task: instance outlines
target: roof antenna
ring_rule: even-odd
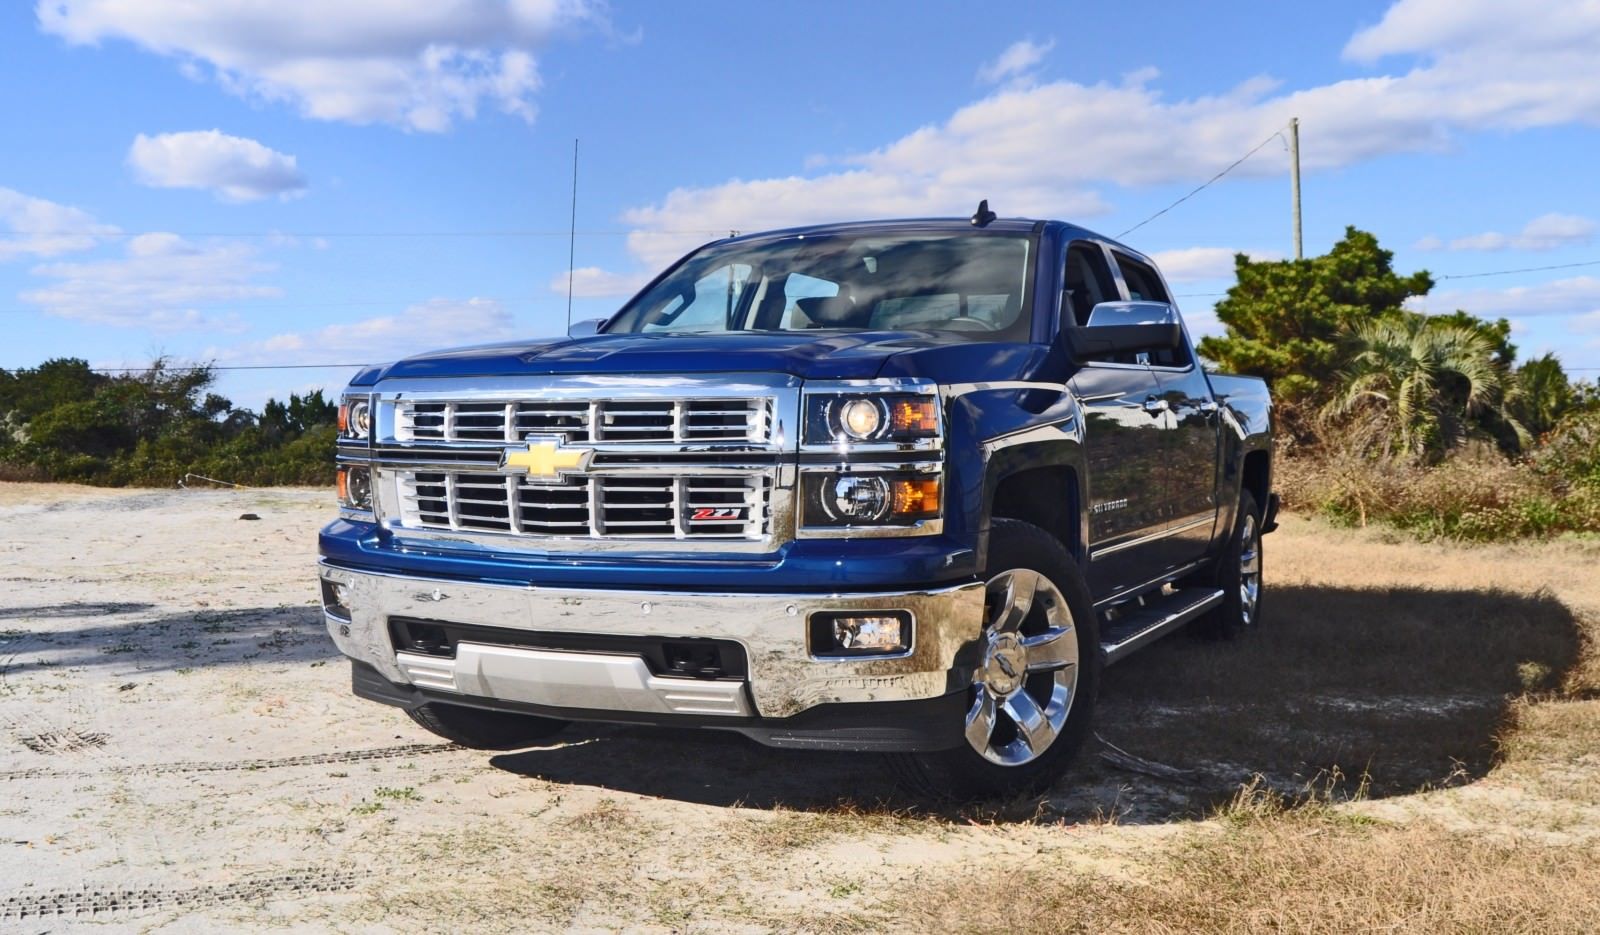
[[[980,201],[976,212],[971,216],[970,221],[974,227],[983,228],[993,221],[997,219],[997,215],[989,209],[989,204],[987,198]]]

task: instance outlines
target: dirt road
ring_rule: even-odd
[[[672,931],[913,928],[902,893],[1028,863],[1063,877],[1128,883],[1148,879],[1151,856],[1213,833],[1207,814],[1258,773],[1266,786],[1294,793],[1312,783],[1340,800],[1367,786],[1363,801],[1340,808],[1395,824],[1425,822],[1465,834],[1510,835],[1556,849],[1600,836],[1599,668],[1590,639],[1600,620],[1599,545],[1582,544],[1465,549],[1399,543],[1291,519],[1267,543],[1268,629],[1230,645],[1176,637],[1108,673],[1098,719],[1103,739],[1135,755],[1193,772],[1189,780],[1167,780],[1115,768],[1090,749],[1050,797],[989,810],[931,813],[900,797],[871,758],[770,751],[728,734],[575,727],[549,746],[499,756],[450,748],[393,711],[351,697],[346,666],[325,637],[312,583],[316,529],[332,512],[327,491],[119,491],[7,483],[0,501],[0,929],[190,931],[279,926],[316,931],[616,929]]]

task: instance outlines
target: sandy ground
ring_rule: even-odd
[[[392,710],[353,698],[347,668],[324,635],[314,589],[315,530],[332,512],[328,491],[113,491],[0,483],[0,930],[191,931],[272,927],[311,931],[735,930],[895,927],[877,909],[897,888],[1028,864],[1071,874],[1135,877],[1144,854],[1209,830],[1204,815],[1253,775],[1288,792],[1313,784],[1351,795],[1366,772],[1367,798],[1351,806],[1385,818],[1563,842],[1600,835],[1600,757],[1562,746],[1508,762],[1498,743],[1511,721],[1595,714],[1600,682],[1588,643],[1600,618],[1600,547],[1582,543],[1466,549],[1416,545],[1291,519],[1268,542],[1269,629],[1228,645],[1175,637],[1108,673],[1097,721],[1105,742],[1191,772],[1176,782],[1114,768],[1090,748],[1049,797],[985,810],[932,813],[899,796],[874,758],[767,750],[730,734],[575,727],[545,747],[499,755],[452,749]]]

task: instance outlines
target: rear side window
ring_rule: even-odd
[[[1170,298],[1163,287],[1159,276],[1151,266],[1132,259],[1119,253],[1116,258],[1132,300],[1170,302]],[[1192,357],[1186,345],[1175,349],[1163,349],[1144,355],[1151,365],[1159,367],[1184,368],[1192,364]]]
[[[1130,294],[1129,299],[1136,301],[1150,301],[1169,302],[1170,298],[1162,286],[1160,278],[1152,267],[1118,253],[1117,261]]]

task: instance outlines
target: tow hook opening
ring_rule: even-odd
[[[723,663],[721,649],[716,643],[702,642],[665,642],[662,648],[668,672],[662,674],[682,675],[705,679],[717,679],[726,677],[728,673]]]
[[[442,626],[416,621],[395,621],[395,643],[397,650],[452,659],[455,654],[455,646]]]

